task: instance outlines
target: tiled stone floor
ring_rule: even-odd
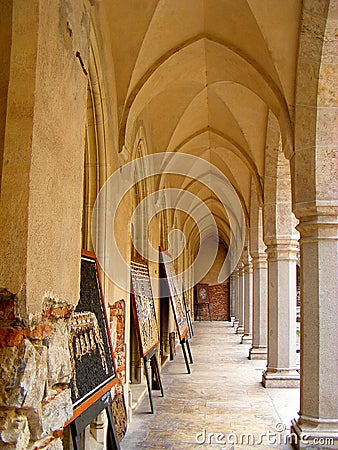
[[[257,448],[263,450],[270,448],[291,449],[284,435],[288,434],[291,419],[297,417],[299,393],[297,389],[264,389],[260,382],[262,372],[266,365],[266,361],[252,361],[248,360],[249,345],[240,343],[240,337],[234,333],[234,329],[230,322],[194,322],[195,335],[190,341],[194,362],[191,375],[187,374],[181,351],[178,347],[175,360],[167,363],[163,370],[162,377],[165,394],[165,398],[160,397],[159,391],[153,391],[155,414],[150,414],[148,396],[144,397],[134,414],[126,435],[121,444],[121,450],[146,449],[167,449],[176,450],[210,448],[228,450]],[[284,433],[279,430],[287,429]]]

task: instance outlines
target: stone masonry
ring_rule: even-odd
[[[72,308],[52,301],[45,302],[44,312],[41,322],[31,327],[26,326],[17,313],[17,298],[7,290],[1,289],[0,295],[0,370],[2,382],[0,386],[0,449],[16,450],[33,449],[62,449],[61,438],[64,425],[72,416],[73,412],[72,407],[71,394],[68,385],[72,375],[68,342],[68,320],[72,313]]]
[[[127,426],[127,417],[123,394],[123,386],[126,382],[126,362],[125,339],[125,303],[123,299],[110,305],[110,319],[109,317],[110,326],[109,326],[112,339],[112,343],[116,368],[117,375],[119,379],[119,383],[114,386],[112,394],[113,400],[112,405],[113,415],[115,423],[115,427],[118,438],[121,442],[125,434]]]

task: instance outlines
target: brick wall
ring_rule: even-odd
[[[228,321],[230,318],[230,306],[229,287],[229,283],[227,280],[224,284],[216,285],[208,285],[208,293],[212,318],[213,320],[218,321]],[[195,316],[196,320],[203,320],[201,321],[209,320],[209,314],[208,310],[207,305],[201,305],[198,318],[196,315],[196,307],[195,310]]]
[[[120,300],[111,305],[110,306],[110,312],[109,323],[112,341],[116,370],[120,383],[114,386],[114,389],[112,393],[113,399],[112,407],[115,426],[115,430],[120,441],[122,440],[126,431],[127,423],[127,418],[125,404],[124,402],[122,385],[126,383],[126,360],[125,337],[125,308],[125,304],[124,300]]]
[[[117,374],[122,384],[126,383],[126,376],[125,372],[126,368],[125,340],[125,304],[124,299],[116,302],[109,307],[110,311],[110,329]]]

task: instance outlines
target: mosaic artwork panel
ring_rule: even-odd
[[[133,308],[134,316],[139,342],[141,357],[145,356],[155,347],[159,344],[159,335],[154,302],[149,274],[147,265],[145,263],[137,261],[131,261],[131,275]]]
[[[108,327],[102,298],[95,257],[82,256],[81,261],[81,274],[80,299],[73,315],[70,321],[70,351],[73,370],[73,377],[70,384],[72,396],[73,406],[77,407],[85,400],[89,398],[96,392],[116,377],[111,348],[108,335]]]
[[[169,288],[170,297],[173,310],[178,333],[181,340],[184,338],[188,330],[188,327],[182,292],[179,288],[178,281],[172,261],[172,259],[169,253],[165,251],[162,251],[161,254]]]

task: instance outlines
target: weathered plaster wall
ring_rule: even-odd
[[[73,303],[77,302],[79,291],[79,266],[82,200],[82,186],[87,79],[81,64],[86,66],[88,57],[88,45],[89,19],[88,12],[82,0],[73,0],[65,2],[47,2],[35,0],[29,3],[19,0],[13,3],[12,44],[2,179],[1,214],[1,234],[0,243],[2,264],[0,270],[0,284],[14,294],[22,292],[22,314],[28,317],[41,312],[43,301],[50,298],[56,298]]]
[[[39,0],[13,2],[7,32],[11,29],[7,41],[9,79],[6,86],[6,74],[1,73],[1,97],[7,101],[6,116],[4,121],[2,102],[2,121],[5,125],[1,180],[0,251],[0,366],[2,381],[0,391],[0,448],[16,449],[37,448],[62,449],[61,438],[64,425],[73,415],[69,384],[72,374],[68,344],[68,320],[79,297],[84,141],[86,110],[87,67],[89,44],[89,6],[82,0],[72,0],[48,2]]]
[[[0,75],[0,191],[1,189],[1,183],[2,169],[4,145],[4,140],[6,121],[7,97],[9,79],[10,59],[11,48],[12,30],[11,28],[12,24],[11,20],[12,10],[12,0],[4,0],[1,4],[0,27],[0,52],[1,56]]]

